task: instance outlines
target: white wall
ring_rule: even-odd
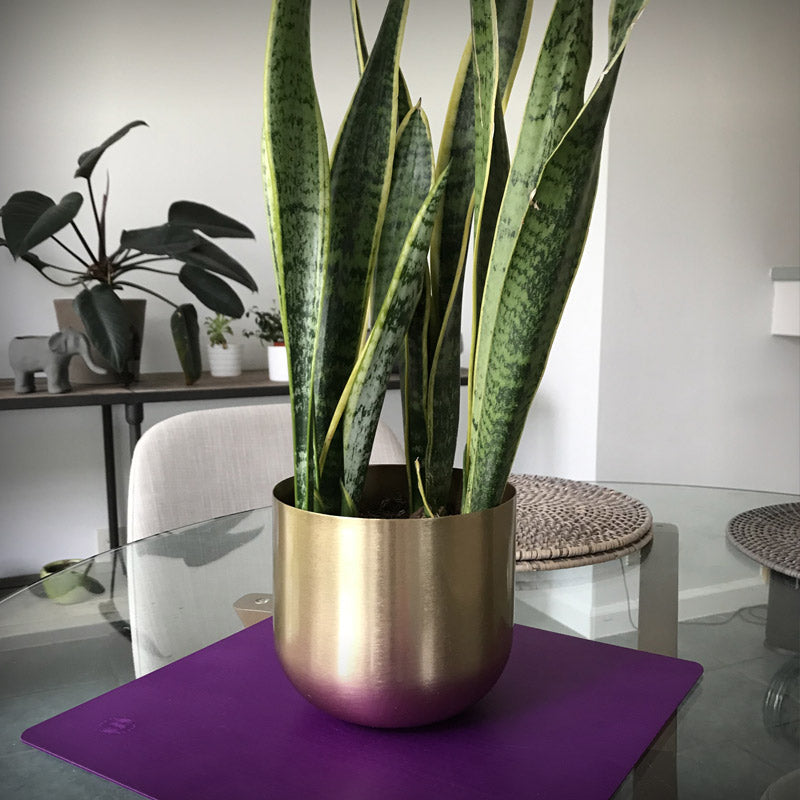
[[[0,202],[19,189],[35,189],[57,198],[84,185],[72,178],[78,155],[132,119],[143,118],[151,127],[135,129],[106,153],[96,172],[98,194],[107,171],[110,175],[109,230],[112,240],[123,229],[161,223],[172,200],[185,198],[205,202],[245,222],[256,232],[257,242],[233,241],[228,249],[255,274],[260,293],[243,300],[269,306],[275,294],[263,209],[260,172],[262,69],[269,0],[238,0],[223,6],[211,0],[196,0],[191,4],[156,1],[69,0],[7,0],[0,11],[0,142]],[[49,411],[16,411],[0,413],[0,576],[31,572],[49,558],[88,555],[98,550],[98,530],[106,528],[99,408],[80,408]],[[601,187],[587,255],[534,412],[540,423],[524,435],[516,470],[591,478],[594,472],[605,190]],[[446,0],[412,0],[402,65],[413,95],[422,98],[438,146],[453,79],[469,28],[468,5]],[[316,1],[312,15],[314,64],[329,145],[333,142],[357,78],[347,2]],[[64,295],[4,250],[0,252],[0,344],[20,334],[49,333],[56,329],[51,300]],[[168,330],[169,306],[151,299],[148,308],[142,363],[144,371],[176,371],[178,367]],[[510,138],[514,142],[550,3],[536,3],[531,38],[508,113]],[[382,0],[361,0],[367,38],[374,37],[385,5]],[[191,299],[178,283],[164,279],[152,285],[177,303]],[[148,405],[144,426],[190,406]],[[245,366],[260,367],[264,356],[256,344],[246,339]],[[395,430],[401,426],[395,397],[388,402],[386,413]],[[120,493],[124,491],[126,452],[118,452]],[[12,377],[4,347],[0,349],[0,377]],[[115,424],[119,442],[126,442],[126,428],[118,409]],[[602,29],[608,0],[603,0],[596,15]]]
[[[769,337],[770,266],[798,264],[798,64],[794,46],[799,30],[796,2],[653,1],[634,34],[615,98],[609,138],[608,203],[604,173],[586,253],[514,469],[573,477],[689,482],[790,490],[798,484],[798,342]],[[82,186],[72,178],[77,155],[131,119],[144,118],[151,127],[134,130],[104,156],[96,176],[111,175],[110,231],[159,223],[173,199],[205,201],[250,225],[258,240],[231,242],[230,249],[256,276],[262,291],[244,300],[268,306],[275,294],[263,212],[259,159],[263,56],[269,1],[239,0],[223,7],[209,0],[185,4],[99,0],[9,0],[0,10],[0,203],[13,192],[32,187],[56,197]],[[106,527],[98,408],[0,413],[0,576],[34,571],[47,558],[89,554],[97,550],[97,530]],[[455,0],[413,0],[402,64],[413,95],[421,96],[438,143],[453,79],[468,27],[466,0],[457,24],[451,18]],[[315,67],[329,143],[333,141],[357,77],[347,4],[317,0],[313,17]],[[52,300],[61,292],[1,251],[0,344],[19,334],[53,332]],[[142,367],[147,371],[178,370],[168,330],[169,307],[153,299],[149,304]],[[508,113],[512,142],[551,3],[536,3],[530,42]],[[376,31],[384,0],[361,0],[368,37]],[[146,425],[190,406],[147,406]],[[164,282],[158,287],[177,303],[190,299],[178,283]],[[256,367],[264,356],[257,345],[246,340],[246,365]],[[0,377],[12,376],[1,347]],[[396,398],[386,411],[399,429]],[[595,15],[602,27],[608,2],[603,0]],[[123,490],[125,453],[117,455]],[[125,423],[116,418],[119,439],[125,441]]]
[[[800,5],[794,0],[673,0],[650,3],[626,55],[611,123],[598,444],[598,476],[604,479],[673,482],[797,492],[800,488],[800,340],[770,336],[771,290],[770,267],[800,264],[800,48]]]

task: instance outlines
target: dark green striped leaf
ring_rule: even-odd
[[[229,317],[237,319],[244,314],[244,306],[241,300],[235,292],[226,282],[203,269],[192,265],[184,265],[181,269],[178,276],[181,283],[190,291],[207,307],[213,311]]]
[[[415,311],[423,288],[428,252],[435,213],[447,178],[446,170],[431,189],[419,210],[408,233],[399,257],[393,278],[375,323],[344,393],[337,412],[344,412],[343,433],[345,451],[343,484],[349,496],[358,504],[392,364]]]
[[[612,38],[621,43],[585,105],[545,164],[526,209],[508,265],[495,267],[494,252],[486,289],[475,368],[468,462],[462,510],[469,512],[497,505],[509,474],[529,407],[544,371],[545,364],[580,257],[587,232],[598,179],[603,133],[625,44],[631,28],[623,34],[612,31]],[[626,4],[633,13],[620,16],[634,21],[645,1],[629,0]]]
[[[282,318],[286,326],[286,345],[290,368],[290,389],[292,400],[295,468],[295,502],[298,508],[310,509],[314,503],[316,474],[312,419],[312,396],[315,352],[318,333],[323,272],[327,254],[329,230],[329,169],[327,145],[313,78],[310,47],[310,0],[273,0],[265,65],[264,116],[262,160],[270,237]]]
[[[372,276],[389,188],[397,125],[398,64],[408,0],[390,0],[375,44],[346,116],[336,145],[331,167],[331,214],[330,247],[324,286],[323,308],[319,336],[314,404],[317,445],[320,454],[335,411],[356,360],[364,331]],[[322,500],[338,506],[340,476],[343,453],[341,437],[328,444],[325,483],[319,487]]]

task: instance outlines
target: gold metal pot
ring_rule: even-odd
[[[508,486],[501,505],[487,511],[432,519],[375,519],[336,517],[299,510],[293,506],[293,480],[288,478],[274,488],[274,627],[276,648],[285,672],[298,690],[316,706],[344,720],[374,727],[403,727],[427,724],[452,716],[476,702],[495,684],[505,665],[512,645],[515,499],[513,487]],[[364,499],[404,495],[406,482],[404,465],[370,467]]]

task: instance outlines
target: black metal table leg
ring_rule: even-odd
[[[143,405],[140,401],[135,403],[125,403],[125,418],[129,426],[129,430],[130,452],[132,456],[136,444],[141,436],[141,424],[143,420]]]
[[[108,405],[101,405],[102,415],[106,488],[106,495],[109,535],[109,545],[112,549],[120,547],[117,503],[116,479],[112,417],[112,407]]]

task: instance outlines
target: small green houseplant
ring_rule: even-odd
[[[208,349],[209,372],[214,377],[235,377],[240,375],[242,371],[242,344],[227,341],[234,334],[231,325],[232,319],[224,314],[217,313],[214,317],[205,317],[205,327],[209,342]]]
[[[500,503],[532,399],[537,389],[585,241],[598,180],[603,134],[626,42],[647,0],[613,0],[610,11],[608,61],[593,88],[585,93],[592,46],[591,0],[556,0],[534,73],[515,154],[509,151],[503,116],[525,43],[532,0],[473,0],[462,7],[471,16],[472,32],[458,70],[437,159],[423,109],[413,103],[398,64],[409,0],[390,0],[371,54],[364,39],[356,0],[350,0],[357,55],[362,74],[330,158],[312,74],[309,32],[310,0],[273,0],[265,69],[263,160],[269,227],[290,366],[295,449],[295,506],[329,513],[357,515],[389,369],[399,351],[403,357],[403,403],[410,513],[421,506],[428,515],[486,510]],[[473,318],[469,368],[467,437],[460,508],[446,508],[453,472],[459,403],[461,300],[470,235],[474,254],[471,272]]]
[[[279,310],[274,307],[268,311],[263,311],[254,306],[245,314],[246,318],[253,317],[256,325],[256,329],[244,331],[244,336],[258,338],[261,344],[267,348],[268,367],[270,380],[278,382],[289,382],[288,362],[284,339],[282,322]]]
[[[278,309],[274,307],[268,311],[261,310],[253,305],[244,315],[246,319],[252,317],[256,328],[243,330],[243,335],[247,338],[256,338],[263,344],[284,344],[284,333],[280,313]]]
[[[231,327],[231,318],[219,313],[212,317],[205,317],[205,326],[210,345],[224,348],[228,348],[228,342],[226,336],[230,336],[234,333]]]
[[[254,291],[258,286],[244,267],[207,237],[253,238],[253,233],[241,223],[205,205],[181,200],[170,205],[166,223],[155,227],[122,231],[118,247],[110,251],[106,239],[106,215],[109,192],[107,185],[99,205],[90,178],[104,151],[132,129],[147,124],[139,119],[124,126],[99,145],[79,155],[75,177],[86,179],[97,243],[92,247],[75,221],[84,199],[80,192],[70,192],[58,202],[34,190],[14,193],[0,210],[3,232],[0,245],[8,248],[15,260],[22,259],[55,285],[80,289],[73,303],[91,342],[126,383],[133,377],[126,370],[132,346],[132,331],[120,295],[129,287],[157,297],[175,308],[170,321],[173,340],[188,385],[200,376],[199,328],[196,309],[191,303],[175,304],[141,282],[148,272],[174,276],[207,308],[238,319],[244,312],[243,302],[223,277]],[[51,238],[73,261],[75,266],[48,263],[31,251],[39,245]],[[58,234],[69,225],[78,243],[70,247]],[[171,262],[181,264],[176,273],[163,269]],[[134,271],[143,277],[132,281]]]

